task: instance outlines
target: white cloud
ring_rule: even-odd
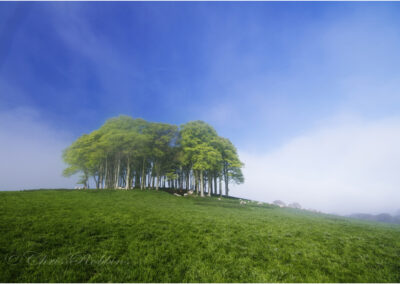
[[[42,188],[70,188],[74,186],[76,178],[67,179],[62,176],[62,171],[65,166],[62,160],[62,150],[68,146],[72,141],[72,136],[68,133],[58,129],[53,128],[41,120],[38,112],[31,108],[20,107],[12,110],[0,112],[0,190],[12,190]]]
[[[297,201],[304,207],[317,209],[326,212],[345,214],[359,212],[377,213],[386,212],[394,212],[400,208],[400,117],[370,122],[353,118],[341,119],[328,123],[302,136],[293,139],[277,149],[263,155],[246,152],[241,152],[240,156],[246,165],[244,171],[246,181],[244,185],[234,187],[231,194],[271,202],[279,198],[287,203]]]

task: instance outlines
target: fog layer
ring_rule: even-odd
[[[388,212],[392,213],[399,209],[400,192],[399,188],[400,182],[400,121],[398,117],[373,121],[366,121],[352,117],[331,121],[304,135],[295,138],[274,150],[263,154],[242,151],[240,155],[245,164],[244,173],[246,180],[244,185],[235,186],[232,193],[238,196],[246,196],[250,198],[270,202],[279,199],[287,203],[294,202],[299,202],[303,207],[316,209],[324,212],[344,214],[357,212],[376,213]]]
[[[70,188],[74,186],[77,177],[67,179],[62,176],[62,171],[65,166],[62,160],[62,151],[73,139],[69,134],[59,129],[55,129],[48,124],[41,120],[39,113],[31,108],[19,108],[0,112],[0,190],[12,190],[42,188]]]

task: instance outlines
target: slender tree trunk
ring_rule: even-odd
[[[118,159],[117,166],[117,168],[115,178],[115,188],[118,188],[119,184],[119,179],[120,163],[120,159]]]
[[[107,187],[107,182],[108,178],[107,169],[108,171],[107,163],[107,159],[106,157],[105,168],[105,172],[104,172],[105,174],[104,187],[108,188]]]
[[[199,175],[197,169],[194,173],[195,182],[194,180],[195,186],[194,184],[196,193],[198,195],[200,191],[199,188]]]
[[[109,189],[113,188],[114,183],[115,181],[114,182],[114,177],[115,167],[113,167],[112,163],[109,167],[109,175],[108,173],[109,179],[108,188],[111,188]]]
[[[229,184],[227,173],[225,176],[225,195],[228,196],[229,196],[229,191],[228,182]]]
[[[145,158],[143,158],[142,169],[142,173],[141,186],[142,191],[145,187]]]
[[[185,179],[186,177],[186,182],[185,187],[187,191],[189,190],[190,186],[189,182],[190,172],[187,171],[186,174]]]
[[[100,183],[99,184],[100,180],[100,174],[99,172],[97,179],[95,179],[96,185],[96,189],[99,189]]]
[[[213,179],[211,175],[210,177],[209,175],[208,180],[209,178],[208,185],[210,192],[210,196],[212,196],[214,194],[213,189]]]
[[[219,193],[222,198],[222,178],[220,175],[219,180]]]
[[[212,186],[212,181],[210,173],[208,171],[208,194],[209,198],[211,196]]]
[[[99,188],[102,189],[103,187],[103,165],[100,166],[99,177]]]
[[[214,178],[214,194],[217,195],[217,177],[215,173]]]
[[[87,172],[85,170],[84,175],[84,188],[87,189],[89,188],[89,177]]]
[[[128,155],[127,162],[127,168],[126,181],[126,185],[125,189],[127,190],[130,189],[130,160]]]
[[[204,183],[203,176],[203,172],[201,169],[200,174],[200,184],[201,190],[200,188],[201,192],[201,197],[204,197]]]
[[[99,189],[102,189],[102,182],[103,174],[101,170],[99,173],[99,182],[98,180],[99,184]]]
[[[160,182],[160,165],[157,164],[156,169],[157,182],[156,183],[156,190],[159,190],[159,187],[161,183]]]
[[[207,188],[206,177],[206,176],[203,172],[203,179],[202,180],[204,188],[204,193],[206,193]]]
[[[135,174],[135,188],[139,188],[140,186],[140,173],[139,169],[136,169]]]

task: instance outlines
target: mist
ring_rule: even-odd
[[[73,140],[72,135],[65,131],[53,128],[52,126],[42,120],[39,112],[33,108],[22,107],[4,111],[0,111],[0,190],[14,190],[44,188],[73,188],[78,177],[65,178],[61,175],[65,165],[62,160],[62,152]]]
[[[238,196],[246,196],[252,199],[270,202],[279,199],[287,203],[298,202],[305,208],[311,208],[327,213],[348,214],[358,212],[375,214],[384,212],[393,213],[399,209],[400,191],[399,192],[400,176],[398,172],[400,164],[400,117],[389,118],[372,121],[364,120],[358,117],[340,118],[334,119],[303,135],[294,138],[273,150],[260,154],[248,151],[241,151],[240,156],[245,165],[244,171],[245,181],[243,185],[233,187],[232,194]]]

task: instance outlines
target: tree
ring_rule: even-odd
[[[152,174],[154,171],[153,177],[157,179],[156,186],[156,190],[158,190],[160,185],[160,181],[161,173],[165,173],[165,167],[169,160],[174,139],[176,139],[178,134],[178,130],[177,126],[163,123],[151,123],[148,128],[146,132],[149,136],[150,141],[149,144],[150,155],[152,162],[153,169]]]
[[[236,149],[228,139],[219,137],[214,128],[202,121],[194,121],[181,125],[180,129],[174,125],[163,123],[148,122],[142,119],[134,119],[128,116],[119,116],[108,120],[98,129],[88,134],[82,135],[63,152],[63,159],[68,165],[63,174],[67,177],[80,172],[82,176],[81,181],[85,187],[89,188],[89,177],[93,177],[97,188],[123,188],[127,190],[134,186],[143,189],[164,187],[194,189],[204,197],[207,188],[208,196],[217,191],[217,179],[219,179],[220,189],[222,195],[221,184],[223,179],[225,183],[225,194],[229,194],[229,182],[243,183],[244,179],[241,170],[243,164],[239,159]]]
[[[219,150],[221,154],[222,158],[222,174],[225,184],[225,193],[228,197],[229,193],[229,183],[232,182],[239,184],[244,182],[244,178],[241,169],[244,165],[239,159],[236,149],[229,139],[220,137],[218,141],[216,141],[216,146]]]

